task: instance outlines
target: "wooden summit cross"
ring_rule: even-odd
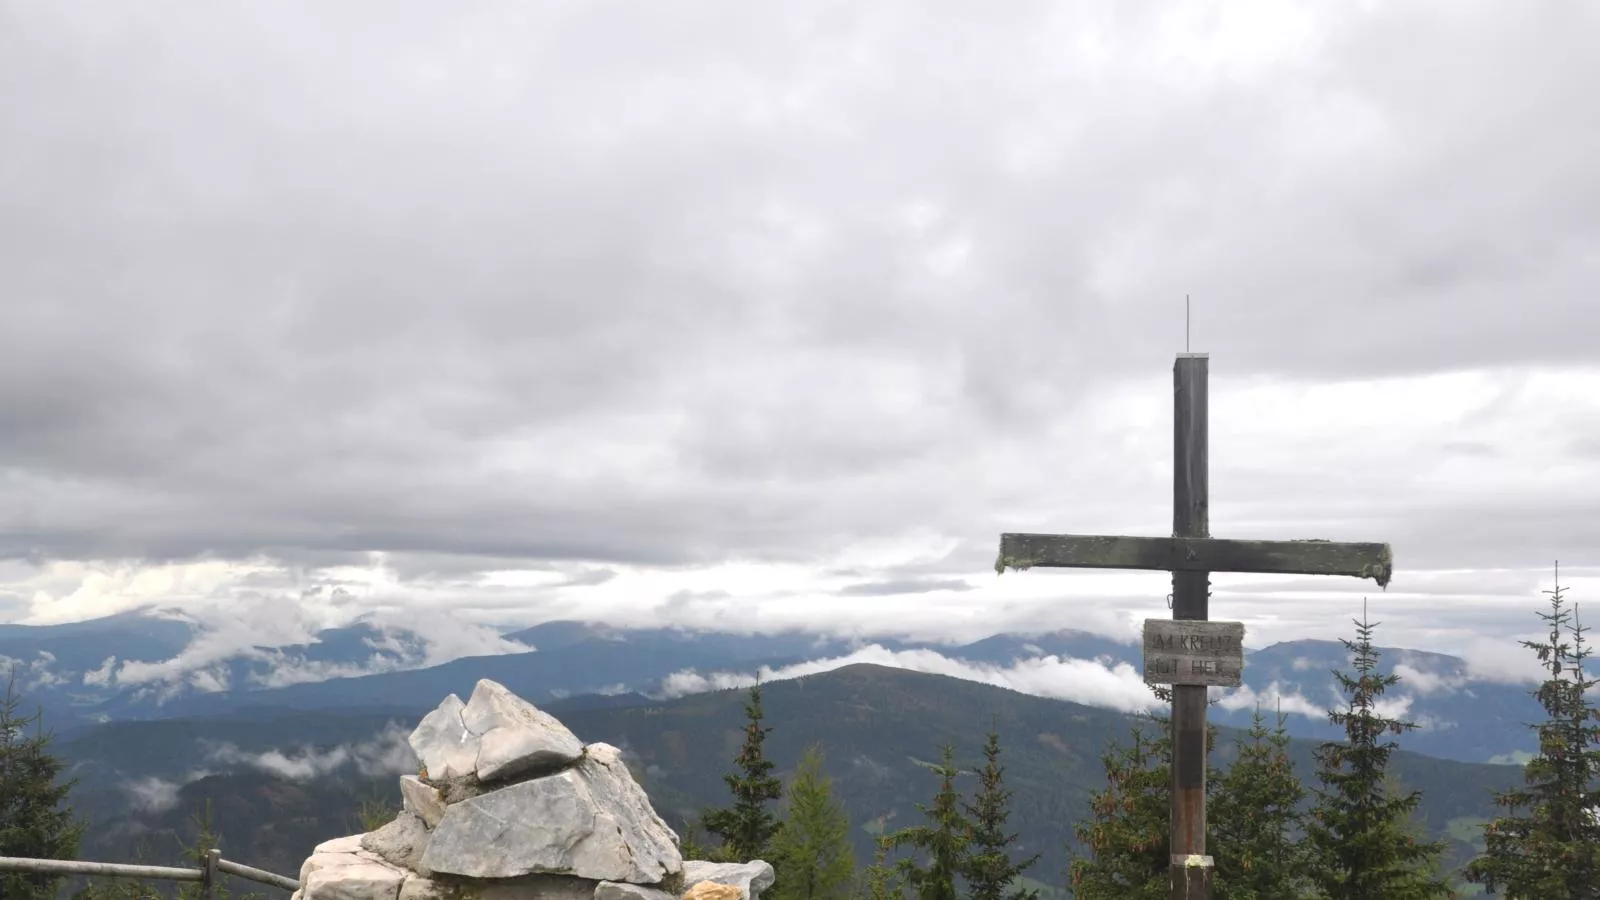
[[[1211,900],[1212,859],[1205,855],[1206,812],[1205,808],[1207,687],[1211,684],[1238,686],[1241,680],[1243,624],[1208,621],[1209,572],[1341,575],[1372,579],[1386,587],[1392,572],[1392,554],[1385,543],[1339,543],[1320,540],[1256,541],[1209,538],[1207,422],[1208,354],[1182,353],[1174,364],[1174,493],[1173,536],[1169,538],[1089,535],[1002,534],[997,571],[1045,567],[1168,570],[1173,573],[1172,620],[1152,619],[1145,622],[1145,681],[1173,685],[1171,724],[1173,729],[1172,800],[1170,818],[1170,866],[1173,900]]]

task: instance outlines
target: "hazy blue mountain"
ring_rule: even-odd
[[[600,623],[566,620],[556,620],[508,633],[506,637],[542,651],[554,650],[593,640],[606,640],[621,635],[624,631]]]
[[[146,612],[129,612],[87,621],[40,626],[8,624],[0,625],[0,655],[25,663],[47,654],[51,657],[57,670],[80,673],[98,669],[110,657],[146,661],[161,661],[177,656],[193,637],[193,627],[187,622],[152,615]]]
[[[1073,629],[1034,634],[1004,633],[959,645],[901,640],[852,640],[797,631],[766,635],[618,627],[593,622],[555,621],[509,633],[507,639],[535,648],[533,652],[464,658],[424,668],[426,644],[418,633],[365,621],[319,633],[312,642],[267,650],[242,648],[229,657],[207,663],[201,678],[191,671],[181,680],[128,685],[104,678],[106,660],[159,662],[177,657],[196,633],[189,623],[137,614],[125,614],[89,622],[47,627],[0,626],[0,655],[19,661],[19,677],[28,700],[44,706],[56,730],[69,733],[95,721],[222,714],[261,706],[308,710],[355,706],[421,710],[449,692],[466,694],[479,677],[491,677],[541,704],[572,697],[585,708],[628,706],[644,698],[694,689],[694,684],[666,680],[676,675],[741,675],[819,660],[844,658],[868,642],[892,651],[929,650],[990,672],[1055,656],[1140,666],[1140,647]],[[1405,716],[1423,727],[1408,737],[1408,745],[1439,757],[1469,761],[1507,761],[1536,748],[1524,724],[1540,716],[1527,686],[1471,678],[1466,662],[1454,656],[1385,648],[1383,666],[1402,666],[1406,677],[1392,696],[1410,699]],[[1248,652],[1245,684],[1270,707],[1275,693],[1288,698],[1289,727],[1296,736],[1319,739],[1337,736],[1324,716],[1305,713],[1337,701],[1331,669],[1347,666],[1346,653],[1337,641],[1294,641]],[[1242,726],[1254,711],[1254,702],[1225,701],[1212,709],[1217,722]],[[1070,696],[1071,684],[1057,684],[1054,689]]]
[[[622,694],[641,689],[652,690],[667,676],[684,669],[711,671],[752,668],[761,661],[780,666],[803,662],[818,654],[808,640],[800,651],[780,640],[770,654],[735,635],[688,635],[680,632],[631,632],[625,641],[607,637],[529,653],[463,658],[434,667],[300,684],[278,689],[193,694],[150,708],[108,705],[111,717],[208,715],[258,705],[273,705],[308,710],[350,706],[395,706],[420,709],[438,702],[431,699],[455,692],[465,697],[479,678],[490,678],[537,703],[579,694]],[[830,655],[843,651],[824,646],[820,651]]]
[[[1141,651],[1136,645],[1077,630],[1060,630],[1041,634],[1002,633],[945,650],[946,655],[971,662],[1006,665],[1022,660],[1046,656],[1085,659],[1100,659],[1136,663]]]
[[[927,767],[945,741],[954,744],[960,765],[977,764],[984,731],[992,725],[1004,740],[1007,784],[1015,791],[1011,827],[1021,834],[1021,851],[1045,854],[1033,876],[1059,885],[1072,823],[1086,814],[1089,795],[1105,784],[1100,758],[1108,742],[1126,740],[1131,719],[1113,711],[1042,698],[988,685],[873,665],[855,665],[769,685],[764,693],[769,726],[767,752],[785,778],[808,745],[822,746],[837,794],[850,811],[860,861],[869,860],[872,834],[914,822],[938,784]],[[415,770],[404,739],[422,713],[348,709],[304,712],[279,710],[215,717],[110,723],[59,745],[81,782],[80,811],[92,821],[90,844],[98,858],[121,858],[131,851],[126,835],[180,832],[195,803],[212,800],[226,839],[229,858],[290,872],[319,840],[352,832],[360,800],[377,796],[395,802],[395,773]],[[730,769],[743,736],[745,692],[733,690],[612,708],[548,705],[581,739],[618,745],[657,808],[675,826],[728,797],[721,776]],[[1473,826],[1491,811],[1490,795],[1519,776],[1515,768],[1445,761],[1401,751],[1394,768],[1405,785],[1425,791],[1418,822],[1431,834],[1450,839],[1455,864],[1471,854]],[[1217,742],[1217,763],[1227,765],[1236,734],[1224,728]],[[1297,740],[1291,752],[1308,775],[1312,743]]]
[[[88,621],[40,626],[8,624],[0,626],[0,677],[12,672],[28,706],[42,708],[51,727],[63,734],[101,719],[96,706],[118,695],[120,688],[95,676],[113,659],[155,663],[176,657],[193,638],[193,627],[187,622],[142,611],[125,613]]]
[[[211,715],[250,706],[269,705],[309,710],[356,705],[419,707],[419,698],[469,693],[478,678],[487,676],[540,703],[579,694],[612,694],[660,690],[662,680],[677,672],[753,671],[762,665],[781,667],[823,657],[839,657],[854,650],[855,642],[798,631],[755,635],[675,629],[631,629],[560,620],[509,633],[507,639],[538,648],[533,652],[463,658],[428,668],[393,666],[394,671],[341,677],[274,688],[254,687],[247,677],[234,677],[227,683],[243,687],[205,693],[189,690],[170,697],[148,690],[125,690],[95,710],[107,719]],[[361,642],[370,638],[358,626],[319,634],[320,643],[282,651],[301,660],[348,660],[364,652]],[[258,663],[242,659],[229,664],[246,673]]]
[[[326,678],[325,672],[415,668],[424,661],[425,642],[417,633],[398,627],[381,627],[365,620],[317,633],[312,641],[276,647],[241,647],[225,658],[204,660],[197,666],[172,666],[176,679],[163,673],[156,680],[125,678],[124,665],[168,663],[180,657],[202,631],[183,617],[147,609],[83,622],[44,626],[0,625],[0,666],[16,673],[17,685],[28,705],[43,708],[49,726],[65,735],[96,722],[148,716],[170,703],[180,704],[188,697],[205,696],[219,684],[242,689],[239,694],[261,689],[290,678]]]
[[[1393,698],[1410,698],[1410,707],[1399,716],[1420,726],[1406,737],[1407,746],[1427,754],[1458,760],[1506,762],[1537,749],[1535,736],[1524,724],[1541,720],[1543,712],[1531,695],[1534,684],[1505,683],[1472,677],[1466,660],[1444,654],[1384,647],[1379,664],[1384,671],[1400,671],[1403,680],[1386,695]],[[1341,703],[1333,670],[1349,670],[1349,656],[1340,642],[1305,640],[1275,645],[1247,654],[1244,681],[1259,694],[1266,694],[1273,685],[1283,696],[1299,696],[1322,707]],[[1341,734],[1322,716],[1293,715],[1288,722],[1294,735],[1328,740]],[[1217,722],[1247,724],[1253,708],[1214,711]]]

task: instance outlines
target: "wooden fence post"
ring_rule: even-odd
[[[215,900],[217,881],[219,876],[218,865],[221,854],[219,849],[214,848],[207,851],[202,861],[203,865],[202,894],[204,900]]]

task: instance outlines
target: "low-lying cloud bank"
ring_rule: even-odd
[[[194,770],[180,779],[172,779],[149,776],[123,782],[122,789],[128,796],[130,805],[137,811],[158,814],[174,809],[180,803],[180,792],[183,786],[212,774],[206,770]]]
[[[1273,681],[1260,693],[1247,684],[1234,689],[1219,690],[1214,688],[1211,694],[1221,708],[1228,711],[1259,709],[1265,712],[1280,712],[1287,715],[1299,715],[1309,718],[1324,718],[1327,713],[1327,708],[1314,702],[1297,692],[1285,689],[1279,681]]]
[[[287,749],[274,748],[263,751],[247,751],[230,742],[200,741],[206,765],[193,768],[178,778],[150,776],[127,780],[120,785],[131,806],[142,812],[161,813],[177,807],[182,787],[212,775],[245,769],[258,771],[293,782],[307,782],[333,775],[345,769],[353,769],[364,776],[373,777],[414,772],[419,764],[407,741],[411,728],[392,722],[368,740],[321,749],[309,746]]]
[[[232,690],[257,690],[436,666],[464,657],[533,652],[536,648],[506,638],[493,626],[453,621],[441,615],[364,614],[358,618],[331,619],[308,606],[271,602],[260,602],[202,614],[166,613],[192,625],[195,634],[181,652],[165,660],[120,659],[109,655],[98,668],[77,676],[85,686],[133,688],[161,702],[185,692],[215,693]],[[361,652],[319,659],[316,650],[329,630],[362,626],[369,632],[360,638]],[[286,609],[300,614],[285,615]]]
[[[1103,659],[1090,660],[1049,655],[1019,660],[1005,666],[964,661],[925,649],[896,651],[874,643],[846,655],[775,668],[764,665],[754,672],[717,672],[702,674],[688,669],[676,673],[661,681],[660,694],[668,699],[713,690],[747,687],[756,683],[792,679],[862,663],[874,664],[953,677],[1007,688],[1028,694],[1130,712],[1149,711],[1160,705],[1138,669],[1126,662]],[[1254,705],[1258,700],[1265,706],[1280,702],[1282,710],[1320,718],[1326,710],[1299,694],[1278,695],[1276,683],[1270,691],[1258,697],[1248,686],[1222,695],[1225,708],[1235,709]]]
[[[65,677],[52,669],[56,661],[53,654],[41,650],[33,659],[20,659],[0,654],[0,675],[14,680],[14,687],[24,691],[42,687],[55,687],[65,683]]]
[[[407,741],[411,730],[396,723],[391,723],[372,738],[359,743],[336,746],[325,750],[308,747],[288,751],[273,749],[262,752],[246,752],[233,744],[225,742],[210,744],[207,751],[207,760],[221,766],[252,768],[291,781],[308,781],[329,775],[347,767],[353,767],[364,776],[377,776],[414,771],[419,764]]]
[[[663,699],[803,677],[857,664],[874,664],[958,678],[1006,688],[1032,695],[1129,712],[1151,711],[1163,705],[1143,679],[1142,672],[1127,662],[1108,658],[1084,659],[1048,655],[1016,660],[1008,665],[978,663],[951,657],[926,649],[898,651],[873,643],[848,654],[779,667],[763,666],[754,671],[720,671],[704,673],[684,669],[662,680],[657,693]],[[1325,720],[1329,710],[1346,702],[1329,683],[1326,697],[1320,702],[1296,687],[1274,680],[1265,687],[1211,688],[1210,695],[1221,709],[1231,712],[1252,709]],[[1467,681],[1461,675],[1441,675],[1399,663],[1393,670],[1403,670],[1407,691],[1380,698],[1375,709],[1382,716],[1408,719],[1424,729],[1452,727],[1449,723],[1413,711],[1418,696],[1460,689]]]

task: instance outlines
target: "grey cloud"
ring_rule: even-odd
[[[554,563],[515,556],[499,556],[465,553],[452,554],[443,552],[415,551],[411,552],[384,554],[380,564],[402,582],[441,582],[468,583],[485,572],[511,570],[557,572],[562,568]]]
[[[1485,442],[1477,441],[1446,441],[1439,446],[1441,452],[1460,455],[1483,456],[1495,456],[1494,448]]]
[[[65,683],[66,677],[52,670],[53,657],[46,653],[40,653],[32,659],[19,659],[0,654],[0,672],[9,679],[14,679],[19,689],[23,690],[60,685]]]
[[[609,582],[617,576],[617,572],[613,569],[601,568],[588,568],[571,575],[556,585],[558,587],[572,587],[597,586]]]
[[[266,566],[239,573],[238,584],[240,588],[253,591],[276,591],[294,589],[313,595],[327,595],[348,585],[318,570],[313,574],[292,565],[279,564],[272,566]],[[362,562],[370,562],[370,556],[366,556]],[[307,584],[308,578],[313,583]]]
[[[535,590],[543,592],[562,588],[596,586],[609,582],[617,576],[617,570],[608,567],[575,565],[530,559],[511,555],[491,556],[434,552],[414,552],[385,555],[382,566],[404,582],[478,586],[480,577],[489,572],[512,571],[549,573],[554,579]]]
[[[309,547],[292,543],[281,545],[264,545],[257,550],[260,555],[271,559],[293,572],[302,573],[340,567],[363,567],[373,564],[373,554],[363,550],[350,550],[326,547]]]
[[[670,594],[657,608],[660,613],[666,616],[675,616],[680,615],[699,605],[728,599],[732,596],[729,592],[721,590],[695,591],[681,590]]]
[[[1441,3],[1327,16],[1306,59],[1252,78],[1190,68],[1140,11],[1089,12],[1033,1],[976,16],[954,4],[823,5],[776,11],[702,2],[667,7],[499,4],[465,15],[413,3],[187,7],[158,3],[102,9],[0,2],[1,169],[16,174],[0,188],[0,451],[12,473],[0,485],[0,556],[24,559],[274,558],[313,568],[390,552],[409,578],[466,577],[480,564],[684,566],[735,559],[810,562],[856,540],[930,528],[963,539],[937,580],[980,568],[993,553],[996,511],[1066,468],[1045,428],[1075,422],[1085,398],[1133,374],[1164,371],[1180,337],[1176,298],[1196,294],[1196,337],[1237,375],[1319,379],[1591,358],[1593,260],[1578,251],[1600,237],[1600,123],[1578,114],[1600,69],[1588,43],[1600,13],[1573,5],[1468,17]],[[1439,540],[1458,512],[1396,506],[1359,525],[1423,562],[1515,563],[1595,546],[1592,504],[1535,522],[1533,509]],[[978,465],[989,447],[1014,440],[1034,447],[1034,473]],[[1126,50],[1097,63],[1078,37]]]
[[[1487,597],[1498,596],[1523,598],[1534,595],[1539,586],[1550,579],[1549,572],[1542,575],[1536,572],[1486,569],[1467,572],[1401,572],[1399,582],[1391,585],[1391,589],[1411,594],[1470,597]],[[1286,592],[1337,593],[1349,594],[1357,583],[1342,577],[1303,576],[1278,580],[1228,584],[1226,591],[1232,594],[1278,594]],[[1373,590],[1375,596],[1384,592]]]
[[[914,580],[879,581],[859,583],[846,586],[837,592],[842,596],[870,597],[932,592],[937,591],[969,591],[975,587],[965,581],[957,579],[921,579]]]
[[[1585,561],[1593,560],[1593,548],[1600,545],[1600,520],[1592,498],[1577,496],[1560,503],[1525,503],[1510,499],[1490,504],[1463,503],[1456,509],[1422,509],[1405,516],[1397,513],[1389,525],[1397,557],[1404,550],[1411,566],[1449,568],[1468,563],[1486,568],[1533,567],[1544,571],[1558,560]]]
[[[231,743],[202,741],[207,759],[216,764],[253,768],[290,781],[307,781],[326,776],[346,767],[353,767],[368,776],[402,773],[416,769],[417,761],[407,742],[409,730],[396,723],[392,723],[368,740],[326,748],[303,746],[287,749],[276,748],[258,752],[244,750]]]
[[[202,771],[190,772],[183,782],[152,776],[126,781],[121,786],[126,793],[131,804],[136,808],[147,812],[159,814],[175,808],[180,800],[180,791],[184,784],[204,777],[209,773]]]
[[[108,656],[98,669],[84,672],[82,676],[82,683],[87,686],[106,687],[110,685],[114,676],[114,671],[117,660],[115,656]]]
[[[878,580],[894,582],[932,582],[963,579],[975,572],[990,573],[998,550],[1001,528],[997,523],[992,532],[966,527],[954,533],[962,537],[954,541],[947,552],[916,561],[881,566],[871,573],[858,569],[830,573],[836,577],[860,579],[870,574],[878,576]]]

